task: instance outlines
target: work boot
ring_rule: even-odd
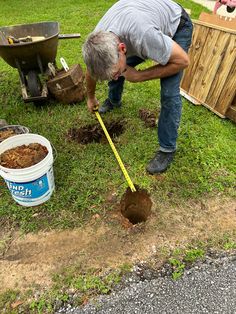
[[[156,174],[164,172],[170,165],[173,160],[175,152],[167,152],[157,151],[156,155],[154,157],[149,163],[146,169],[150,174]]]
[[[120,108],[121,106],[121,102],[119,103],[111,103],[111,102],[108,97],[104,102],[100,108],[99,106],[98,112],[102,114],[103,114],[112,110],[115,108]]]

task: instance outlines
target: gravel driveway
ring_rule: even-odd
[[[225,256],[215,259],[207,257],[204,263],[199,263],[192,268],[186,271],[181,279],[173,281],[170,276],[166,276],[148,280],[138,281],[129,278],[121,289],[107,296],[102,296],[92,301],[84,307],[73,308],[70,304],[58,310],[57,314],[83,314],[87,313],[91,314],[95,313],[104,314],[112,313],[113,314],[155,314],[159,313],[174,314],[200,314],[204,313],[231,314],[236,313],[236,255]]]

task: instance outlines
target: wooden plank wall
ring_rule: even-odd
[[[204,21],[194,21],[194,29],[192,43],[189,51],[190,61],[190,66],[185,70],[181,84],[181,89],[189,96],[207,107],[222,117],[224,117],[226,112],[231,105],[236,95],[236,20],[232,20],[232,24],[227,20],[227,25],[233,25],[233,29],[223,27],[222,25],[214,25]],[[211,20],[210,17],[213,16],[213,22],[218,19],[215,15],[211,15],[204,13],[203,19]]]
[[[227,117],[235,122],[236,122],[236,95],[232,103],[232,104],[228,109],[226,112],[226,117]]]

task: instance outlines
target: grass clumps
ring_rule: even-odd
[[[51,288],[45,291],[39,290],[35,287],[30,290],[23,292],[16,290],[8,290],[4,293],[0,295],[0,312],[8,314],[30,313],[45,314],[53,313],[65,304],[70,304],[74,306],[78,306],[87,303],[90,298],[102,294],[109,294],[120,282],[122,277],[127,273],[131,271],[131,265],[127,264],[124,264],[116,269],[101,273],[101,269],[90,269],[83,272],[81,271],[81,267],[70,267],[66,268],[61,272],[54,275],[52,279],[53,283]]]

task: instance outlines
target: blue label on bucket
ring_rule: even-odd
[[[49,188],[49,186],[47,174],[46,174],[41,177],[33,181],[24,183],[13,182],[11,181],[5,180],[10,191],[13,197],[22,201],[25,200],[30,201],[30,199],[36,199],[41,197],[46,193],[48,192]]]

